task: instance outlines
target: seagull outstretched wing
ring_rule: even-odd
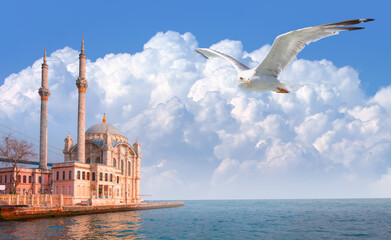
[[[201,54],[205,57],[207,58],[216,57],[220,57],[224,59],[230,63],[234,66],[237,72],[238,72],[250,69],[249,67],[237,60],[232,57],[222,53],[216,50],[209,49],[205,48],[199,48],[195,50],[195,51]]]
[[[319,40],[326,37],[338,34],[341,31],[347,30],[349,31],[363,29],[363,27],[351,27],[351,25],[355,25],[364,22],[372,21],[375,19],[357,19],[353,20],[350,20],[316,26],[295,30],[278,36],[275,40],[270,50],[265,58],[255,69],[258,72],[264,75],[277,77],[280,73],[296,56],[305,46],[305,45]]]

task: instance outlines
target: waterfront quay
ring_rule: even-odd
[[[111,212],[132,211],[146,210],[155,209],[166,208],[179,207],[184,206],[184,202],[142,202],[138,203],[119,205],[112,205],[90,206],[41,206],[15,205],[4,205],[0,206],[0,221],[15,220],[20,220],[38,218],[58,217],[65,216],[69,216],[90,214],[107,213]]]

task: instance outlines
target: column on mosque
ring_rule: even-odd
[[[48,99],[50,95],[50,92],[48,88],[48,66],[46,62],[46,49],[45,47],[44,54],[44,55],[42,67],[42,74],[41,87],[38,92],[41,97],[41,104],[40,127],[40,140],[39,163],[39,169],[47,170],[47,146],[48,138],[47,140],[48,130],[47,122],[48,114]]]
[[[86,70],[86,57],[84,53],[84,36],[82,39],[81,52],[79,55],[79,77],[76,81],[76,85],[78,89],[78,116],[77,139],[77,161],[85,163],[85,98],[86,90],[88,87],[88,83],[85,76]]]

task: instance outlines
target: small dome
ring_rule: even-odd
[[[112,125],[105,123],[99,123],[90,127],[86,132],[86,134],[99,134],[106,133],[106,132],[107,127],[111,135],[112,134],[123,136],[122,135],[122,134],[117,128]]]

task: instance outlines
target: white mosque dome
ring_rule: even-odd
[[[97,124],[96,124],[87,129],[86,134],[101,134],[106,133],[106,129],[108,129],[111,135],[112,134],[123,136],[121,132],[114,126],[107,123],[99,123]]]

